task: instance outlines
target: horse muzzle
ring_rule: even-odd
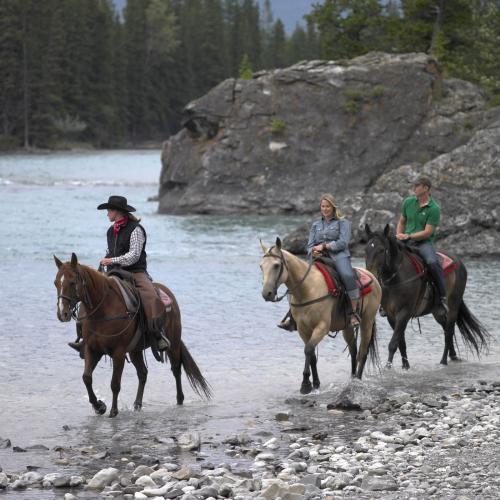
[[[58,308],[57,313],[57,318],[62,322],[68,322],[71,320],[72,316],[70,311],[69,310],[65,311],[60,311]]]
[[[277,291],[275,290],[263,290],[262,293],[262,295],[265,301],[268,302],[275,302],[277,294]]]

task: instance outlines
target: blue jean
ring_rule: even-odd
[[[360,292],[357,284],[356,279],[355,273],[352,267],[350,257],[336,257],[335,262],[336,268],[345,287],[348,295],[350,299],[360,299]]]
[[[417,245],[416,248],[418,252],[428,266],[439,292],[440,298],[446,298],[446,290],[443,270],[442,268],[435,250],[432,244],[427,242],[428,243],[422,243]]]

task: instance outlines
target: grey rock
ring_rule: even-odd
[[[371,476],[369,475],[364,477],[361,484],[361,489],[369,491],[394,491],[398,490],[398,486],[396,482],[392,477],[388,476]]]
[[[54,479],[53,486],[56,488],[64,488],[70,486],[71,480],[71,476],[62,475]]]
[[[234,496],[234,492],[232,487],[226,484],[224,486],[223,484],[219,490],[219,495],[225,498],[231,498]]]
[[[494,193],[499,189],[499,132],[493,123],[500,113],[499,109],[488,110],[486,95],[475,84],[455,79],[444,79],[435,60],[424,54],[393,54],[372,53],[347,61],[308,61],[287,68],[260,72],[248,81],[229,79],[185,107],[184,128],[163,145],[159,200],[159,211],[165,213],[296,213],[306,215],[302,229],[285,240],[286,247],[297,253],[303,250],[312,214],[317,212],[318,186],[325,186],[325,179],[335,179],[335,193],[353,223],[353,243],[363,244],[363,224],[383,224],[397,220],[402,198],[408,193],[410,179],[420,173],[430,174],[435,186],[434,194],[443,207],[443,223],[439,234],[446,245],[458,245],[457,253],[473,255],[486,248],[486,253],[498,255],[499,222]],[[277,131],[273,121],[282,125]]]
[[[0,473],[0,489],[4,489],[8,486],[9,482],[9,478],[8,477],[5,473],[1,472]]]
[[[118,470],[115,468],[107,468],[102,470],[95,474],[88,484],[88,488],[97,490],[102,489],[106,486],[110,485],[114,481],[118,479]]]
[[[196,490],[196,495],[199,495],[203,497],[203,498],[207,498],[212,497],[217,498],[218,494],[218,490],[216,487],[212,486],[206,486],[197,491]]]
[[[0,437],[0,449],[4,449],[9,448],[11,447],[11,443],[10,439],[1,439]]]
[[[181,449],[190,451],[194,450],[198,450],[200,448],[201,440],[200,434],[196,432],[191,433],[187,432],[183,433],[177,437],[177,444]]]

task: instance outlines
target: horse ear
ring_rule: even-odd
[[[268,252],[268,248],[264,245],[261,239],[259,237],[259,243],[260,241],[261,248],[264,254],[266,254]]]
[[[384,229],[384,236],[387,238],[389,236],[390,232],[391,229],[389,224],[386,224],[386,225]]]
[[[281,250],[282,246],[282,243],[280,238],[278,236],[276,239],[276,248],[277,246],[278,250]]]
[[[53,255],[55,263],[57,267],[57,268],[61,268],[61,267],[63,264],[61,260],[59,259],[54,255]]]
[[[78,263],[78,260],[76,254],[74,253],[72,253],[71,258],[71,266],[75,268]]]
[[[371,237],[373,233],[368,223],[366,223],[365,226],[365,231],[368,236]]]

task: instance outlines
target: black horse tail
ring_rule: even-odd
[[[208,400],[212,398],[212,390],[210,385],[201,373],[199,368],[183,342],[181,340],[181,362],[189,382],[194,391],[201,397]]]
[[[460,331],[462,338],[467,349],[474,353],[479,357],[483,351],[488,351],[491,335],[476,317],[472,313],[466,305],[464,301],[462,300],[459,308],[457,320],[457,325]]]
[[[380,363],[377,340],[377,328],[375,319],[374,318],[372,329],[372,333],[370,341],[368,347],[368,355],[371,365],[375,368],[379,368]]]

